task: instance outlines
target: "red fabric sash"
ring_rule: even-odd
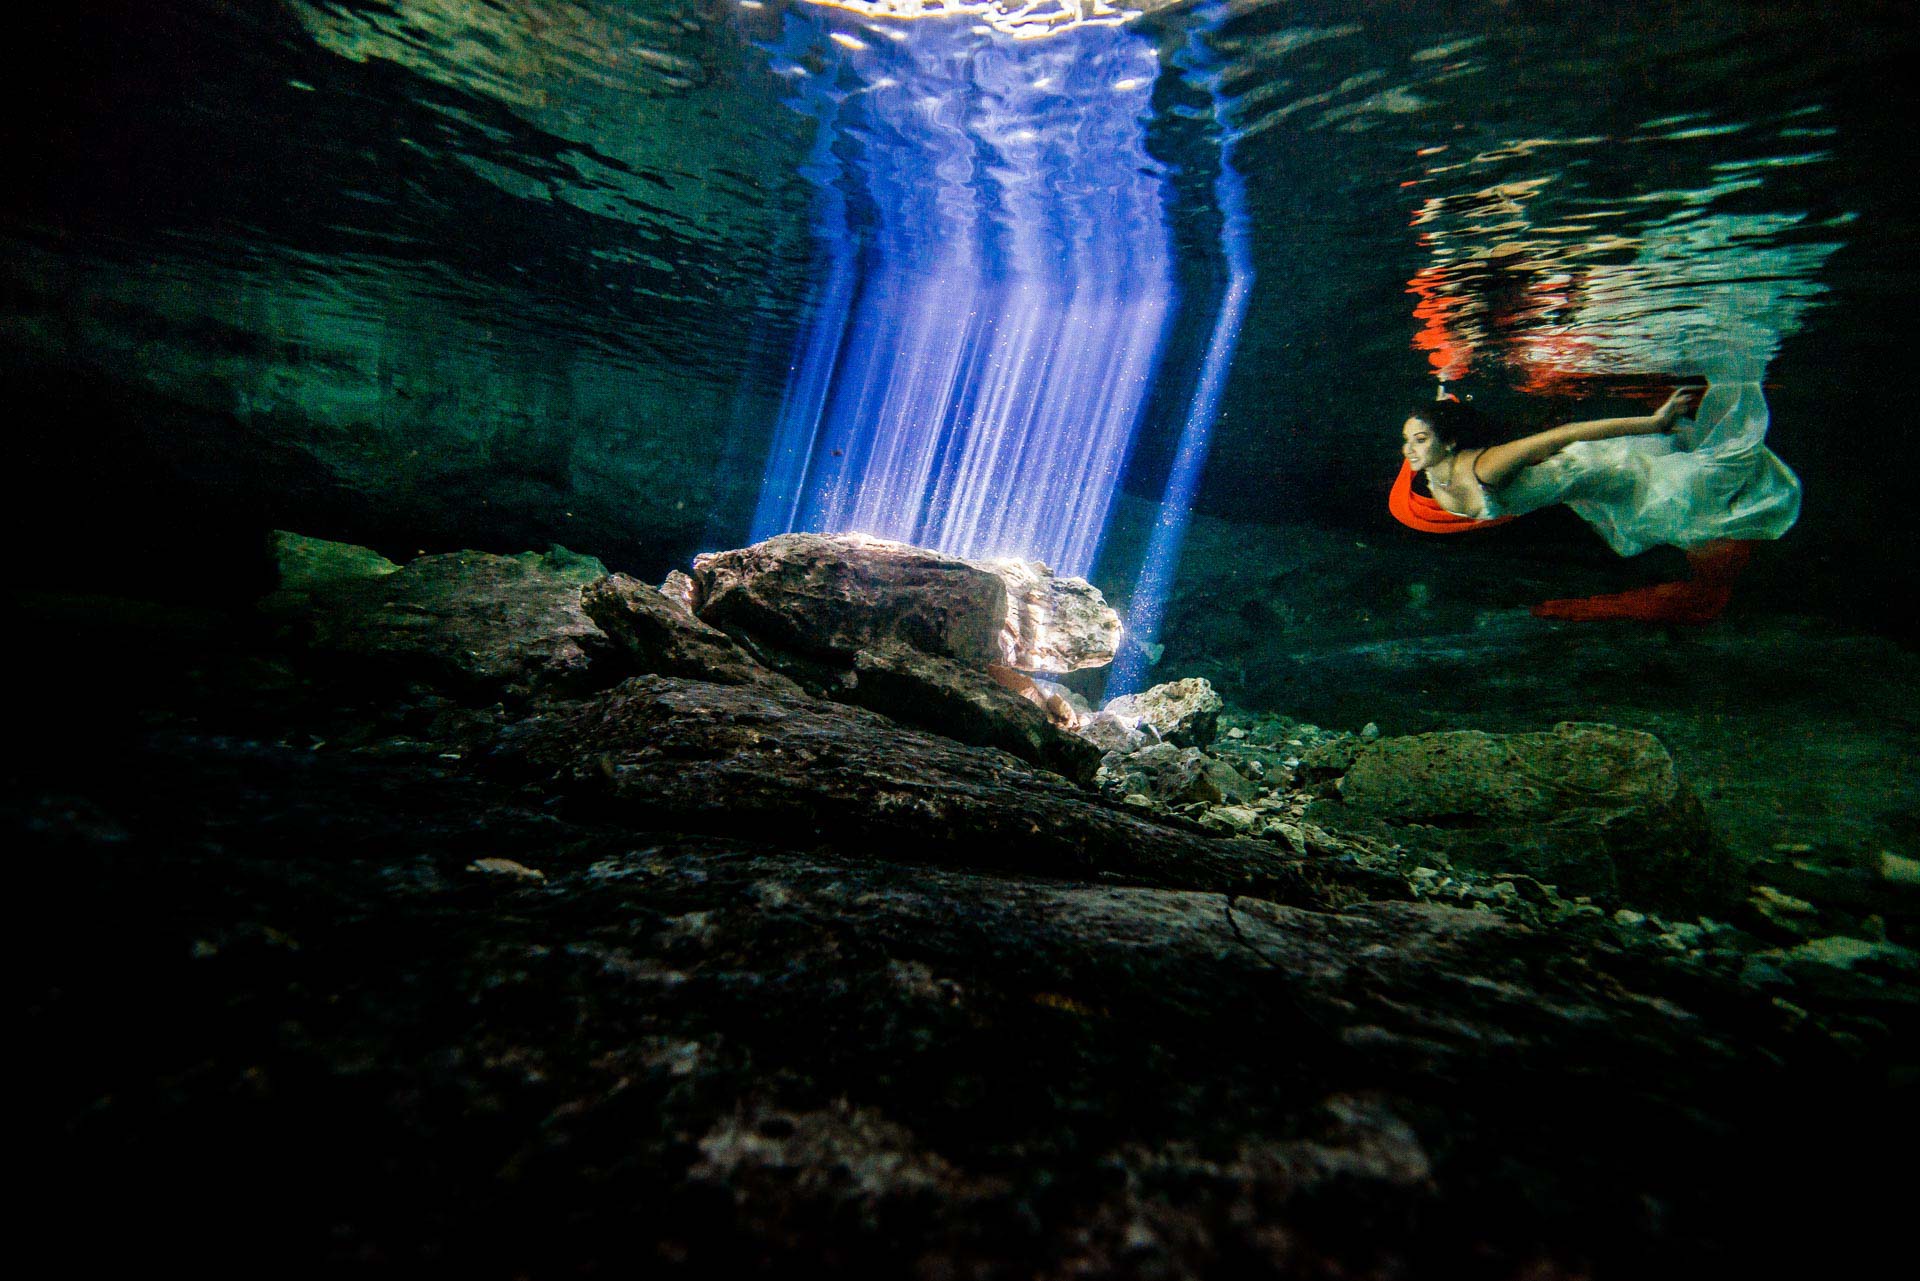
[[[1493,527],[1515,518],[1510,516],[1484,520],[1460,516],[1447,511],[1430,496],[1416,493],[1412,490],[1413,469],[1403,458],[1402,467],[1389,495],[1389,510],[1396,519],[1406,526],[1423,532],[1447,534]]]

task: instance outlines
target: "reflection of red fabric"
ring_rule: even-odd
[[[1691,579],[1587,598],[1550,600],[1531,608],[1536,617],[1582,621],[1618,619],[1700,625],[1717,619],[1730,601],[1733,582],[1751,558],[1751,541],[1717,540],[1685,554],[1691,570]]]
[[[1423,323],[1413,340],[1414,347],[1427,352],[1430,364],[1441,381],[1458,381],[1467,375],[1473,354],[1470,342],[1456,336],[1454,322],[1464,318],[1463,310],[1468,302],[1467,297],[1447,292],[1449,283],[1444,269],[1436,265],[1421,269],[1410,281],[1406,292],[1414,294],[1422,300],[1414,307],[1414,316]]]
[[[1389,508],[1392,515],[1403,524],[1416,530],[1431,533],[1455,533],[1495,526],[1515,517],[1510,516],[1484,520],[1459,516],[1447,511],[1429,496],[1416,493],[1412,488],[1413,470],[1403,458],[1402,467],[1389,495]]]

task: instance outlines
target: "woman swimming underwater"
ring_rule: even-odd
[[[1621,555],[1632,556],[1659,544],[1680,547],[1693,569],[1691,580],[1585,599],[1548,601],[1532,609],[1537,616],[1568,619],[1628,618],[1701,624],[1718,616],[1728,603],[1733,579],[1749,558],[1751,542],[1779,538],[1798,518],[1801,485],[1790,469],[1762,443],[1769,417],[1760,385],[1754,382],[1681,387],[1653,415],[1579,421],[1501,443],[1487,422],[1467,404],[1445,398],[1411,412],[1402,427],[1404,466],[1389,503],[1395,516],[1413,527],[1438,532],[1480,527],[1560,502],[1572,508]],[[1681,426],[1697,399],[1691,432]],[[1420,495],[1414,476],[1424,479],[1428,495]]]

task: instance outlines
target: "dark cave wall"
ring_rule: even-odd
[[[20,487],[6,518],[15,542],[35,547],[24,581],[72,588],[111,565],[119,591],[220,592],[210,579],[263,574],[264,530],[278,526],[371,544],[396,557],[466,546],[510,552],[560,542],[640,573],[683,561],[714,528],[745,524],[759,461],[743,469],[734,424],[771,420],[738,371],[782,332],[777,301],[806,262],[811,187],[796,171],[811,133],[745,32],[679,7],[414,7],[425,28],[387,31],[374,8],[156,0],[34,13],[0,51],[0,147],[13,163],[0,202],[0,359]]]
[[[278,526],[372,545],[395,557],[462,547],[510,551],[559,543],[647,573],[686,559],[711,529],[744,528],[758,484],[758,445],[743,447],[730,425],[770,422],[773,406],[760,397],[619,353],[541,332],[536,300],[468,287],[457,295],[421,271],[311,274],[214,268],[202,262],[84,260],[17,248],[7,255],[2,366],[14,396],[15,450],[29,483],[8,512],[14,540],[43,548],[33,573],[45,583],[75,582],[130,546],[146,549],[144,560],[251,556],[256,534]]]

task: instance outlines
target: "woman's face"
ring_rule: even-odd
[[[1416,417],[1409,417],[1403,426],[1403,455],[1414,471],[1422,471],[1445,458],[1452,452],[1438,437],[1432,426],[1424,420]]]

